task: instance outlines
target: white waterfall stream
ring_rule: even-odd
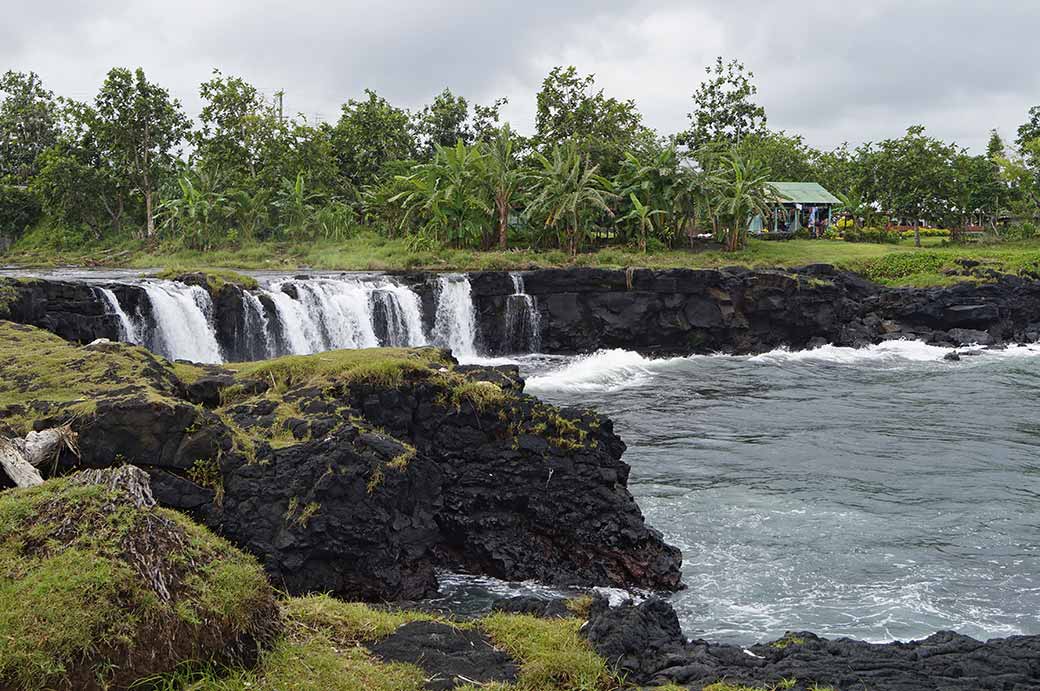
[[[172,281],[147,281],[142,284],[151,304],[155,322],[155,349],[170,360],[180,359],[206,363],[218,363],[224,360],[217,338],[213,322],[213,304],[209,293],[201,287],[187,285]]]
[[[476,355],[476,323],[470,281],[466,276],[457,274],[448,274],[439,277],[436,312],[433,330],[433,341],[435,345],[450,348],[457,358],[468,358]]]

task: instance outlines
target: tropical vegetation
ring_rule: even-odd
[[[348,243],[360,236],[404,241],[407,252],[532,250],[561,252],[571,257],[591,248],[615,247],[644,254],[688,247],[694,238],[711,236],[731,253],[747,246],[748,222],[774,207],[777,195],[768,180],[817,181],[842,199],[838,219],[825,237],[862,242],[921,242],[923,225],[953,231],[947,239],[1024,240],[1033,236],[1040,211],[1040,107],[1034,108],[1012,144],[993,132],[984,155],[929,136],[921,125],[911,125],[903,135],[851,148],[813,149],[798,135],[769,129],[752,74],[740,62],[718,59],[693,94],[688,130],[664,134],[647,127],[635,102],[605,95],[592,74],[583,76],[573,66],[553,68],[537,93],[535,131],[527,137],[499,120],[504,99],[476,105],[446,89],[417,112],[399,108],[372,90],[344,104],[336,122],[316,122],[290,115],[245,80],[216,71],[198,89],[203,106],[197,119],[188,118],[179,102],[140,69],[113,68],[92,100],[82,102],[52,94],[35,73],[7,72],[0,80],[0,247],[50,249],[57,252],[120,247],[132,242],[152,253],[240,251],[273,243]]]

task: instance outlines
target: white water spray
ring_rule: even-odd
[[[514,293],[507,297],[505,321],[506,330],[505,337],[505,344],[507,349],[517,352],[535,353],[540,349],[540,318],[534,298],[525,292],[523,277],[518,273],[510,273],[514,288]]]

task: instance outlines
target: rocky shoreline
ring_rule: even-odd
[[[122,634],[127,644],[56,651],[34,681],[1,662],[15,653],[35,661],[33,650],[12,642],[48,634],[47,624],[0,613],[0,690],[40,688],[127,688],[142,676],[173,673],[180,663],[209,655],[254,674],[246,688],[284,689],[283,646],[337,660],[333,678],[351,680],[360,659],[366,674],[406,673],[395,689],[475,688],[486,682],[557,691],[668,686],[723,691],[783,688],[823,690],[1040,689],[1040,635],[979,642],[948,631],[911,643],[870,644],[793,632],[776,642],[743,647],[685,640],[671,606],[658,599],[612,607],[605,602],[503,601],[474,624],[412,610],[401,612],[306,597],[328,592],[343,600],[410,603],[436,594],[438,569],[569,586],[612,586],[664,592],[680,589],[681,554],[646,523],[628,488],[625,446],[608,419],[588,410],[554,408],[527,394],[516,367],[460,366],[448,352],[432,348],[343,351],[216,366],[169,362],[140,347],[96,340],[116,328],[88,284],[72,281],[2,279],[0,330],[0,438],[67,425],[78,443],[40,471],[54,478],[38,488],[3,490],[12,483],[0,478],[0,599],[11,612],[33,592],[24,585],[41,576],[58,579],[57,558],[96,561],[90,550],[140,575],[162,604],[161,628]],[[823,266],[796,271],[556,271],[525,274],[526,291],[538,301],[545,349],[557,353],[618,346],[653,353],[722,350],[742,352],[915,338],[946,346],[1037,341],[1040,283],[1014,277],[928,290],[891,290]],[[199,526],[137,514],[118,490],[77,490],[128,467],[140,468],[159,507],[186,512]],[[209,598],[212,564],[225,559],[252,574],[235,547],[250,556],[263,579],[228,610]],[[489,342],[513,285],[507,273],[470,275],[482,338]],[[232,322],[243,287],[195,277],[213,293],[219,321]],[[71,605],[97,596],[75,578],[69,590],[44,593]],[[170,559],[191,539],[207,545],[202,558]],[[91,538],[93,526],[117,527],[118,548]],[[112,602],[152,602],[153,596],[117,590]],[[294,688],[345,688],[316,678]],[[137,523],[173,532],[151,540]],[[88,480],[63,477],[85,469],[101,472]],[[156,635],[178,642],[155,654]],[[276,614],[272,587],[286,594]],[[208,542],[209,531],[228,542]]]

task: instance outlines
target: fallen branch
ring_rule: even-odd
[[[49,461],[53,470],[62,451],[67,450],[78,457],[79,453],[76,434],[68,424],[38,432],[32,431],[23,439],[8,439],[0,436],[0,467],[17,487],[29,487],[43,483],[43,479],[38,468]]]

